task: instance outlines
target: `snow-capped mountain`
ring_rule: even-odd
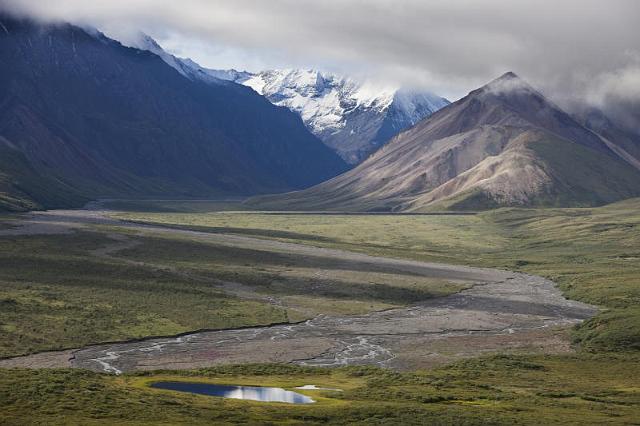
[[[292,109],[299,113],[308,127],[318,134],[338,131],[344,127],[344,116],[358,107],[384,110],[393,102],[394,90],[383,87],[377,88],[367,86],[346,78],[311,70],[286,69],[260,72],[241,82],[259,93],[269,98],[272,102]]]
[[[248,87],[222,80],[210,84],[181,75],[165,62],[176,59],[166,55],[163,60],[154,53],[124,46],[100,33],[61,23],[43,23],[0,15],[0,175],[0,211],[81,206],[90,199],[107,194],[117,197],[197,197],[270,193],[307,187],[347,171],[348,165],[308,130],[297,114],[285,108],[275,106]],[[185,75],[194,70],[186,61],[173,61],[173,67],[185,65],[180,71]]]
[[[428,92],[407,90],[376,85],[370,82],[361,82],[354,79],[313,70],[284,69],[259,72],[248,77],[244,76],[233,80],[250,87],[266,97],[274,104],[287,107],[299,114],[308,128],[350,164],[357,164],[392,137],[443,107],[449,104],[447,100]]]
[[[300,115],[307,128],[350,164],[358,164],[392,137],[449,104],[448,100],[428,92],[409,90],[377,85],[371,82],[364,82],[338,75],[311,70],[292,69],[272,70],[254,73],[231,70],[214,70],[205,68],[189,59],[178,58],[166,52],[150,37],[142,34],[133,45],[140,49],[148,50],[158,55],[168,64],[190,79],[197,79],[215,84],[221,84],[225,81],[230,81],[250,87],[276,105],[286,107]]]
[[[633,138],[609,140],[586,128],[514,73],[509,72],[464,97],[400,134],[353,169],[314,187],[289,193],[263,196],[249,200],[248,204],[257,209],[333,211],[398,211],[421,212],[445,210],[485,210],[499,207],[526,206],[579,207],[601,205],[628,198],[640,196],[640,169],[636,164],[633,150],[636,142]]]

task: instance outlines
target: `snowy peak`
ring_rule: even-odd
[[[245,81],[253,75],[245,71],[238,71],[234,69],[224,70],[219,70],[207,69],[200,67],[201,69],[206,70],[207,74],[218,79],[223,80],[238,82]],[[189,59],[186,60],[198,67],[200,66]]]
[[[317,97],[323,95],[327,88],[332,86],[333,76],[328,75],[324,77],[321,73],[314,70],[302,70],[287,69],[283,70],[277,70],[267,71],[256,74],[244,83],[262,94],[269,93],[283,92],[296,93],[306,97]]]
[[[284,69],[265,71],[256,74],[242,83],[252,88],[275,104],[286,107],[298,113],[310,129],[318,135],[325,133],[333,133],[345,127],[347,123],[345,119],[346,115],[359,108],[376,108],[381,111],[388,107],[393,99],[393,91],[372,90],[365,84],[360,84],[353,80],[332,74],[311,70]]]
[[[386,109],[393,100],[396,89],[386,87],[376,86],[368,82],[361,83],[352,79],[329,73],[324,73],[314,70],[284,69],[282,70],[271,70],[258,73],[242,83],[251,87],[258,92],[268,97],[274,97],[275,101],[290,104],[295,108],[300,104],[296,98],[304,98],[309,101],[304,103],[309,105],[321,103],[331,107],[331,103],[325,102],[327,98],[335,101],[333,106],[339,106],[346,111],[359,107]],[[286,102],[287,98],[291,102]]]
[[[382,85],[369,81],[362,81],[330,73],[325,73],[310,69],[282,69],[263,71],[245,79],[233,80],[252,88],[275,104],[286,107],[299,114],[309,129],[351,164],[357,164],[390,138],[450,103],[447,100],[425,91],[413,91]]]
[[[251,73],[233,70],[214,70],[205,68],[189,59],[178,58],[166,52],[149,36],[141,34],[133,46],[154,53],[187,78],[214,84],[223,84],[228,81],[248,86],[276,105],[286,107],[300,116],[307,128],[350,164],[357,164],[392,137],[449,104],[447,100],[426,91],[415,91],[377,84],[371,81],[360,81],[352,78],[310,69],[280,69]]]
[[[429,93],[412,91],[401,89],[395,92],[392,102],[392,106],[402,115],[405,116],[412,126],[427,116],[449,104],[447,100]]]
[[[183,75],[187,75],[183,65],[182,66],[181,60],[163,50],[163,48],[151,37],[144,33],[140,32],[131,42],[127,43],[131,47],[148,51],[157,55]]]

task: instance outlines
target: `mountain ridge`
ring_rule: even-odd
[[[330,73],[326,73],[311,69],[275,69],[255,73],[233,70],[216,70],[203,67],[190,59],[180,58],[166,52],[155,40],[141,32],[136,39],[128,43],[133,46],[156,54],[185,77],[217,85],[230,81],[250,87],[276,105],[286,107],[300,116],[309,130],[351,165],[357,164],[393,137],[444,106],[448,105],[450,101],[426,91],[377,85]]]
[[[250,78],[242,77],[237,81],[253,88],[275,104],[286,107],[299,114],[309,129],[350,164],[358,164],[392,137],[443,107],[449,104],[448,100],[426,91],[392,87],[379,86],[367,81],[362,82],[346,77],[314,70],[285,69],[265,71],[255,74]]]
[[[513,73],[507,73],[430,116],[394,138],[359,166],[344,174],[309,189],[284,195],[259,197],[249,201],[251,205],[262,208],[306,210],[424,211],[441,208],[459,210],[483,209],[504,206],[586,206],[602,204],[633,196],[640,196],[640,173],[614,152],[602,138],[582,125]],[[557,162],[556,156],[571,164],[571,169]]]
[[[61,182],[65,188],[55,202],[23,184],[37,179],[27,179],[0,158],[1,192],[7,198],[26,197],[26,205],[43,208],[77,205],[83,200],[100,196],[142,196],[151,195],[199,197],[227,194],[253,194],[279,191],[312,185],[348,169],[344,162],[306,129],[299,117],[288,110],[274,106],[249,88],[231,82],[215,85],[187,79],[155,54],[123,46],[115,41],[69,24],[40,24],[3,15],[0,19],[6,31],[0,31],[0,58],[4,64],[0,71],[0,133],[4,147],[20,156],[39,177],[38,182]]]

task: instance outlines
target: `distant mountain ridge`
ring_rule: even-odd
[[[448,100],[428,92],[377,86],[370,82],[362,82],[345,77],[313,70],[285,69],[260,72],[249,77],[241,76],[235,80],[254,89],[275,104],[286,107],[299,114],[309,129],[350,164],[358,164],[392,137],[449,104]]]
[[[201,81],[213,84],[224,84],[227,82],[233,82],[238,83],[251,77],[251,73],[233,70],[214,70],[203,67],[189,58],[180,58],[167,52],[151,37],[141,32],[137,36],[132,39],[127,41],[127,45],[141,50],[145,50],[153,53],[157,55],[165,62],[185,77],[195,81]]]
[[[308,131],[298,116],[284,108],[278,108],[245,86],[220,80],[221,84],[206,84],[199,79],[189,78],[168,65],[155,54],[125,46],[102,35],[67,24],[46,25],[0,15],[0,153],[0,208],[13,209],[77,206],[88,199],[100,196],[169,196],[204,197],[225,194],[252,194],[283,191],[313,185],[346,170],[347,166],[339,157]]]
[[[443,209],[462,210],[478,210],[503,206],[593,206],[640,195],[640,169],[621,155],[616,142],[607,140],[574,119],[513,73],[508,73],[442,109],[396,137],[359,166],[344,174],[309,189],[288,194],[260,197],[250,200],[250,204],[263,208],[310,210],[386,211],[423,211]]]
[[[451,102],[429,92],[376,85],[370,82],[361,82],[354,79],[314,70],[290,69],[271,70],[255,73],[233,70],[217,70],[204,68],[190,59],[179,58],[166,52],[157,42],[147,35],[141,34],[133,43],[135,47],[155,53],[186,77],[220,85],[225,81],[231,81],[250,87],[276,105],[286,107],[300,115],[307,128],[350,164],[357,164],[394,136]]]

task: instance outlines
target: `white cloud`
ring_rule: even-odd
[[[142,31],[149,33],[178,53],[192,57],[207,66],[246,68],[289,66],[328,68],[333,71],[362,74],[390,83],[429,87],[440,94],[455,98],[511,69],[559,101],[579,97],[606,96],[597,91],[616,93],[622,96],[638,96],[637,69],[629,68],[640,49],[640,0],[626,0],[349,0],[120,0],[98,1],[74,0],[0,0],[5,7],[43,19],[53,19],[93,25],[113,32]]]
[[[594,82],[594,84],[587,93],[587,99],[596,105],[604,106],[612,97],[624,101],[629,101],[640,100],[640,64],[628,64],[630,65],[614,71],[601,74]]]

